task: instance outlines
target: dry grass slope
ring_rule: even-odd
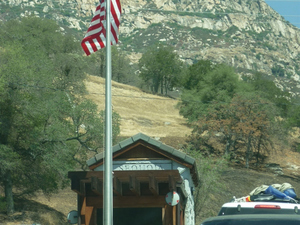
[[[183,137],[190,134],[191,130],[188,126],[187,128],[185,119],[179,115],[179,111],[176,108],[178,101],[167,97],[156,96],[151,94],[146,93],[135,87],[119,83],[112,81],[112,100],[113,110],[120,114],[121,118],[121,136],[132,136],[140,132],[152,137]],[[87,97],[95,102],[98,106],[100,111],[105,109],[105,81],[102,77],[89,76],[85,83],[89,93]]]
[[[155,96],[144,92],[135,87],[112,82],[112,100],[113,108],[121,117],[121,136],[128,137],[141,132],[151,137],[158,138],[163,142],[176,148],[184,142],[186,136],[190,134],[191,130],[186,124],[185,119],[181,116],[176,108],[177,100],[159,96]],[[245,196],[257,186],[264,184],[268,184],[290,182],[295,188],[296,192],[300,195],[300,166],[299,153],[283,148],[278,147],[277,151],[269,156],[267,163],[275,163],[279,164],[283,171],[284,175],[275,174],[272,170],[268,170],[262,167],[257,171],[245,169],[240,166],[231,168],[224,172],[221,182],[225,189],[217,193],[208,193],[205,205],[200,212],[196,213],[197,219],[196,224],[206,217],[215,215],[223,203],[229,200],[234,196],[239,197]],[[13,217],[9,218],[0,212],[0,225],[14,225],[39,223],[45,225],[62,225],[67,224],[66,217],[69,211],[76,210],[77,205],[76,194],[68,188],[49,197],[40,194],[24,202],[21,201],[16,204],[17,212]],[[88,92],[87,97],[95,102],[102,111],[105,107],[105,79],[93,76],[88,76],[86,82]]]

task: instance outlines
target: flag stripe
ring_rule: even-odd
[[[120,21],[119,19],[121,15],[121,6],[119,1],[111,1],[111,12],[114,19],[115,23],[117,26],[118,27],[119,27]]]
[[[111,41],[112,39],[112,44],[116,44],[118,40],[118,29],[120,22],[118,18],[120,18],[121,9],[120,6],[119,1],[111,1],[111,15],[113,21],[115,21],[111,23],[111,30],[112,36]]]
[[[94,52],[106,46],[106,4],[105,0],[100,0],[99,4],[96,8],[96,10],[86,34],[81,43],[81,45],[87,56]],[[121,10],[121,5],[119,0],[111,0],[110,20],[111,26],[111,31],[110,35],[111,41],[111,45],[115,45],[118,41]]]

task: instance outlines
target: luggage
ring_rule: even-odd
[[[264,192],[265,194],[269,194],[275,196],[277,198],[286,200],[290,200],[292,198],[290,197],[284,193],[282,192],[270,185]]]
[[[294,189],[291,184],[287,183],[282,183],[284,184],[274,184],[267,186],[269,185],[262,185],[258,187],[257,187],[247,196],[240,198],[235,198],[231,201],[233,202],[237,202],[264,201],[281,201],[294,202],[294,203],[299,201],[296,200],[297,196]]]

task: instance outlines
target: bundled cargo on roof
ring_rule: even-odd
[[[251,191],[249,195],[244,197],[238,198],[233,198],[232,202],[240,202],[261,201],[283,201],[299,203],[298,202],[294,187],[290,184],[288,183],[284,183],[282,184],[262,185],[258,187],[257,187],[252,191]]]

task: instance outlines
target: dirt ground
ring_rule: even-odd
[[[113,110],[120,114],[121,118],[121,136],[126,137],[132,136],[140,132],[158,139],[164,143],[178,149],[185,141],[186,136],[190,134],[191,130],[187,125],[185,119],[181,116],[176,108],[177,100],[165,97],[156,96],[143,92],[137,88],[119,83],[112,82],[112,98]],[[300,193],[300,162],[299,153],[291,151],[290,149],[278,148],[279,150],[268,157],[266,163],[274,165],[271,168],[260,167],[261,170],[245,169],[243,165],[235,165],[224,172],[220,182],[225,186],[222,192],[208,194],[206,203],[196,215],[197,216],[196,225],[203,219],[210,216],[216,215],[222,204],[230,200],[233,196],[240,197],[246,196],[250,192],[256,187],[265,184],[283,183],[287,182],[292,184],[297,192]],[[5,214],[0,212],[0,225],[38,224],[47,225],[62,225],[67,224],[66,219],[68,213],[72,210],[76,210],[77,204],[76,193],[72,192],[69,187],[51,196],[45,196],[41,194],[23,201],[17,201],[16,206],[17,211],[12,217],[8,218]],[[98,106],[100,111],[105,108],[105,86],[104,79],[99,77],[89,76],[86,82],[87,88],[89,93],[87,97],[93,100]]]

